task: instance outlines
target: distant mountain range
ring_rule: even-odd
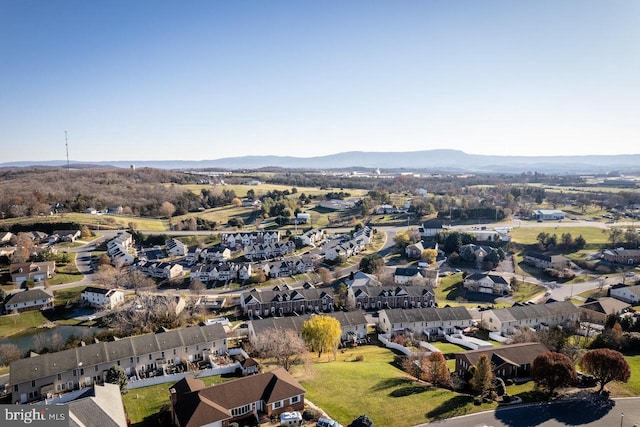
[[[71,162],[72,168],[109,167],[129,168],[132,164],[138,167],[148,167],[166,169],[200,169],[211,168],[233,170],[256,169],[271,167],[290,169],[334,170],[362,169],[399,170],[442,172],[505,173],[535,172],[550,173],[574,173],[589,174],[616,171],[628,173],[635,172],[640,173],[640,154],[624,155],[531,156],[483,155],[469,154],[456,150],[441,149],[409,152],[366,152],[354,151],[310,158],[282,156],[247,156],[195,161],[183,160],[148,161],[141,160],[119,161]],[[0,163],[0,167],[22,167],[37,166],[66,167],[66,161],[53,161],[31,162],[28,161]]]

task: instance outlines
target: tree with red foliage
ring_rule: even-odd
[[[547,390],[550,395],[559,387],[569,385],[577,379],[575,367],[571,359],[562,353],[552,352],[546,352],[537,356],[532,363],[531,372],[531,376],[537,385]]]
[[[629,380],[631,371],[628,363],[624,357],[620,352],[610,349],[602,348],[588,351],[582,357],[579,362],[582,369],[587,373],[593,376],[600,385],[598,393],[601,393],[606,384],[614,380],[625,382]]]

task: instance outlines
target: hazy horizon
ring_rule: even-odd
[[[0,8],[0,142],[3,148],[0,163],[65,159],[65,130],[68,134],[69,158],[75,162],[104,161],[208,160],[255,155],[270,155],[308,158],[348,152],[409,152],[436,149],[455,149],[469,154],[523,156],[620,155],[640,153],[637,142],[640,131],[640,2],[580,0],[521,2],[490,0],[483,2],[408,1],[294,2],[285,0],[234,2],[193,0],[187,3],[115,0],[101,3],[64,0],[56,2],[38,1],[5,1]]]

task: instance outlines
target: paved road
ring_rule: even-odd
[[[463,416],[422,424],[417,427],[539,427],[579,426],[590,427],[627,427],[640,426],[640,398],[610,399],[603,399],[595,398],[572,401],[564,401],[550,404],[546,403],[503,408],[493,411]]]

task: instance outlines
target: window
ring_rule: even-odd
[[[279,402],[274,402],[273,407],[275,409],[281,408],[282,406],[282,401],[277,401]]]
[[[96,373],[97,371],[98,373],[98,366],[97,365],[94,367]]]
[[[80,370],[80,375],[84,375],[84,370],[82,367]]]
[[[77,370],[74,369],[72,372],[73,376],[76,377],[77,375]]]
[[[32,380],[31,383],[31,387],[35,387],[35,380]]]
[[[61,374],[57,374],[57,380],[60,381],[61,379]]]
[[[161,353],[161,358],[164,358],[165,357],[165,353],[163,350]]]
[[[152,354],[149,354],[149,359],[151,362],[152,358]]]
[[[118,360],[117,363],[118,366],[122,365],[121,364],[120,360]]]
[[[18,385],[14,385],[14,392],[16,392],[17,394],[18,390]]]
[[[291,404],[298,403],[300,401],[299,396],[295,396],[291,398]]]

